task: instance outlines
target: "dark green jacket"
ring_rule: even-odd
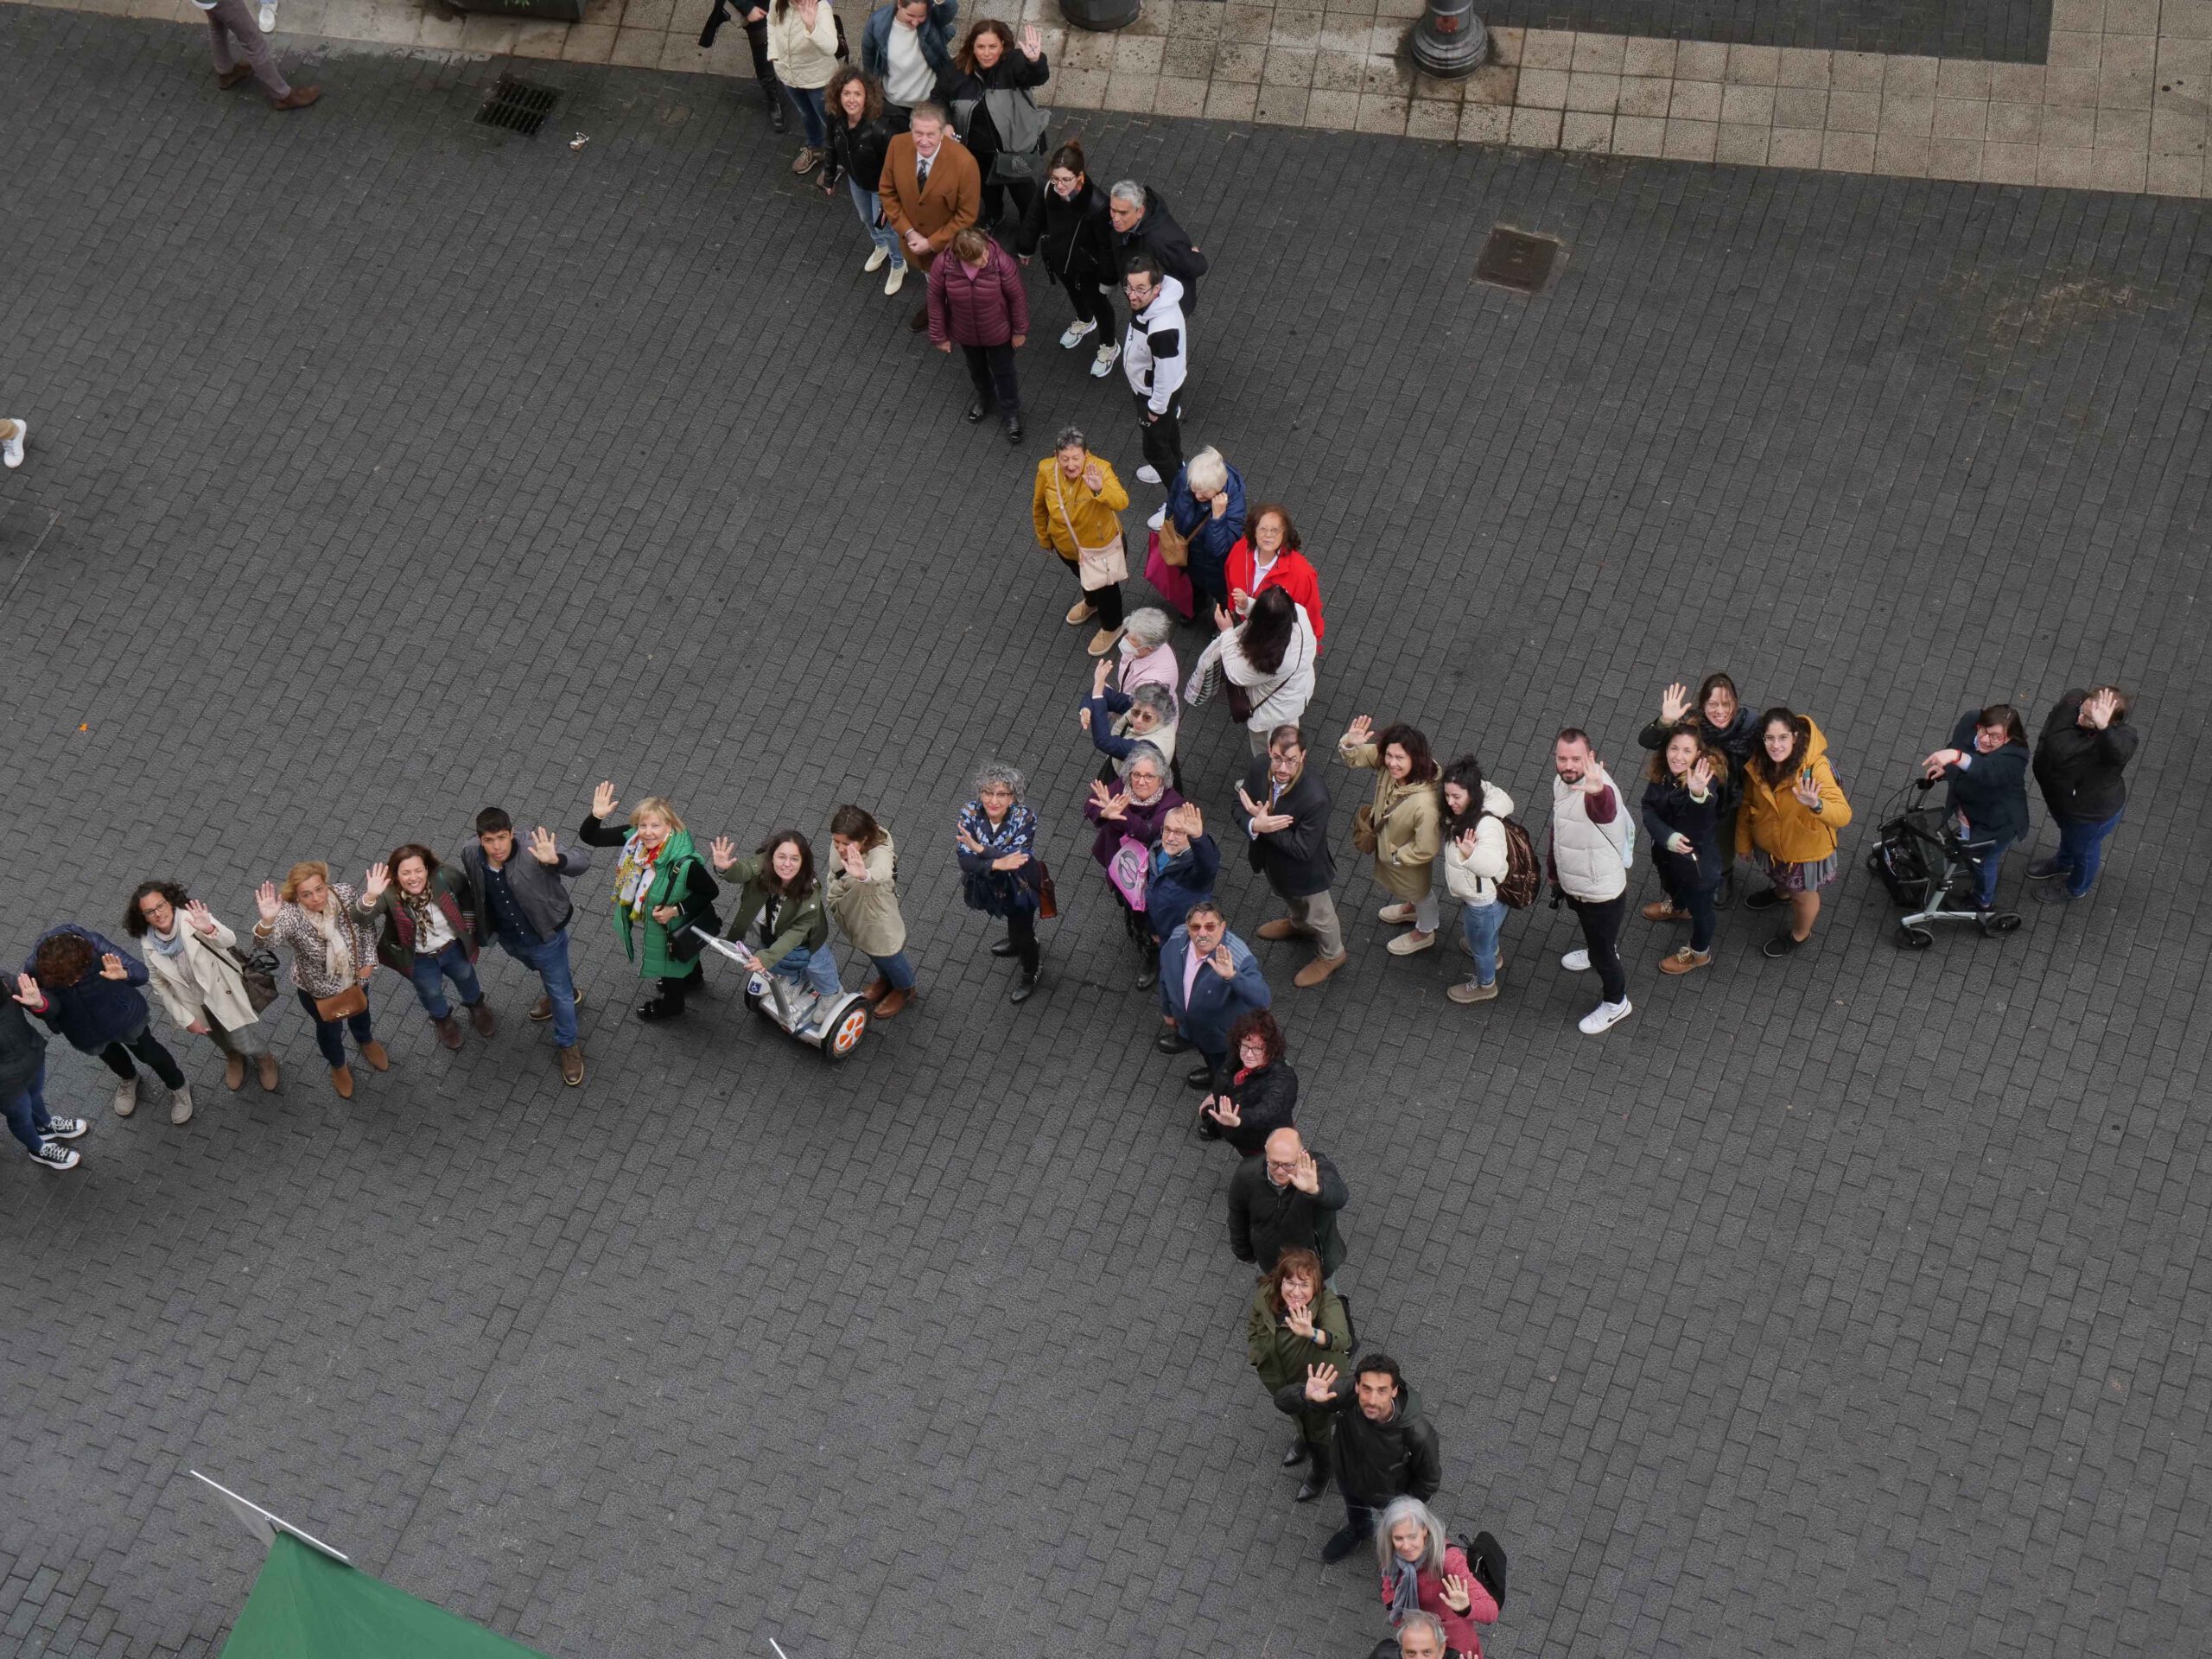
[[[778,897],[768,884],[769,870],[766,858],[741,858],[719,874],[723,880],[743,887],[722,937],[747,944],[765,968],[772,968],[795,948],[820,949],[828,943],[829,922],[823,884],[817,880],[810,892],[800,900],[784,899],[774,936],[766,942],[744,938],[772,899]]]
[[[1263,1384],[1273,1393],[1294,1384],[1304,1387],[1309,1366],[1328,1363],[1342,1370],[1346,1364],[1350,1345],[1350,1327],[1346,1311],[1338,1294],[1324,1286],[1313,1308],[1316,1335],[1326,1334],[1325,1346],[1294,1333],[1274,1311],[1268,1286],[1263,1281],[1257,1289],[1248,1316],[1248,1357]]]

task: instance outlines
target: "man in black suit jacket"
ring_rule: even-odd
[[[1255,763],[1238,795],[1245,814],[1251,866],[1285,901],[1289,915],[1259,926],[1256,937],[1268,941],[1311,936],[1318,954],[1294,978],[1301,988],[1320,985],[1348,959],[1341,926],[1330,890],[1335,871],[1329,841],[1330,798],[1320,775],[1309,769],[1302,734],[1295,725],[1284,725],[1271,733],[1268,755]]]

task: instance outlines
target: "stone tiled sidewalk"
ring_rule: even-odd
[[[1020,16],[1042,22],[1055,73],[1041,100],[1061,109],[1095,109],[1700,162],[2202,195],[2212,81],[2212,0],[2055,0],[2047,63],[2008,63],[1502,28],[1493,30],[1497,60],[1464,82],[1440,82],[1412,72],[1401,44],[1421,0],[1330,0],[1322,7],[1152,0],[1130,29],[1109,36],[1064,29],[1055,0],[1021,0]],[[282,0],[282,34],[751,77],[742,32],[728,29],[711,50],[697,46],[701,0],[592,0],[583,25],[442,20],[399,0]],[[78,9],[197,22],[190,0],[95,0]]]

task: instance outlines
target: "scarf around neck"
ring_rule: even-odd
[[[180,919],[170,934],[164,935],[157,930],[149,930],[145,937],[156,952],[167,958],[178,958],[183,955],[185,948],[185,924]]]
[[[1395,1555],[1394,1550],[1392,1590],[1389,1618],[1395,1627],[1413,1611],[1418,1610],[1418,1564]]]

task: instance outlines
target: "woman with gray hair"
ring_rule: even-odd
[[[995,760],[980,768],[974,784],[976,798],[960,810],[956,830],[958,861],[963,873],[963,901],[968,907],[1006,920],[1007,938],[991,947],[993,956],[1018,957],[1021,975],[1008,999],[1016,1005],[1027,1001],[1036,987],[1042,963],[1035,930],[1044,885],[1049,878],[1043,862],[1034,856],[1037,827],[1034,812],[1022,802],[1027,785],[1020,771]]]
[[[1058,434],[1053,454],[1037,463],[1033,490],[1033,523],[1039,546],[1057,553],[1082,588],[1077,601],[1065,614],[1071,626],[1095,619],[1098,626],[1087,648],[1092,657],[1103,657],[1113,646],[1125,626],[1121,587],[1128,573],[1118,512],[1128,506],[1128,495],[1109,462],[1089,451],[1084,432],[1071,425]]]
[[[1440,1625],[1442,1656],[1481,1659],[1478,1624],[1494,1623],[1498,1615],[1497,1604],[1473,1572],[1463,1550],[1449,1541],[1440,1518],[1421,1499],[1402,1496],[1383,1509],[1375,1535],[1382,1605],[1393,1628],[1403,1633],[1418,1621],[1427,1619]],[[1375,1649],[1377,1656],[1398,1651],[1399,1643],[1388,1640]]]
[[[1125,929],[1139,953],[1141,969],[1149,969],[1157,963],[1159,946],[1153,938],[1144,907],[1153,849],[1158,845],[1167,814],[1183,803],[1183,798],[1168,783],[1168,766],[1160,749],[1148,741],[1131,744],[1118,785],[1094,781],[1084,810],[1085,818],[1096,826],[1091,855],[1104,871],[1123,915]]]
[[[1079,720],[1097,750],[1107,758],[1097,776],[1102,784],[1126,777],[1133,753],[1142,744],[1156,749],[1179,789],[1181,785],[1175,759],[1179,715],[1173,689],[1148,680],[1126,694],[1112,685],[1112,665],[1103,661],[1095,667],[1091,697],[1084,703]]]
[[[1205,615],[1230,603],[1226,569],[1231,550],[1246,534],[1246,493],[1241,473],[1226,462],[1217,449],[1209,445],[1192,456],[1170,483],[1168,499],[1152,524],[1172,523],[1174,532],[1186,541],[1186,575]]]

